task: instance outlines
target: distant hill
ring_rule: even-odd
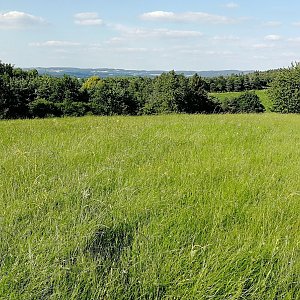
[[[87,78],[93,76],[98,76],[103,78],[108,77],[123,77],[130,76],[153,77],[157,76],[167,71],[159,70],[130,70],[122,69],[100,68],[93,69],[87,68],[86,69],[80,68],[52,67],[44,68],[39,66],[38,68],[34,68],[41,74],[48,74],[54,76],[60,77],[64,75],[68,75],[73,76],[79,78]],[[187,76],[191,76],[196,73],[203,77],[207,77],[228,76],[232,74],[247,74],[255,71],[228,70],[212,71],[184,71],[178,70],[177,73],[181,73]],[[27,68],[24,70],[28,70],[32,68]]]

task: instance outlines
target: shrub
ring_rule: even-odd
[[[282,69],[274,80],[270,85],[269,94],[272,104],[271,111],[283,113],[300,113],[300,63],[295,63],[291,67],[286,69]]]
[[[235,113],[261,113],[265,111],[265,109],[260,100],[258,96],[252,91],[248,91],[244,93],[243,92],[240,96],[230,99],[226,98],[223,103],[222,106],[224,112]]]
[[[61,112],[57,105],[56,105],[52,102],[42,98],[39,98],[33,101],[29,104],[30,112],[33,117],[43,118],[51,116],[60,116],[61,114]]]
[[[77,117],[86,115],[91,109],[90,110],[90,106],[88,103],[80,102],[73,102],[69,100],[65,100],[64,102],[60,103],[57,104],[57,108],[58,106],[64,116],[72,116]]]

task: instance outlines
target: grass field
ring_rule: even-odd
[[[97,117],[33,120],[0,121],[0,299],[256,299],[300,299],[300,115],[279,115],[266,113],[261,115],[177,115],[142,117]]]
[[[255,92],[259,97],[261,102],[264,106],[267,112],[269,112],[272,104],[267,92],[267,90],[255,90]],[[210,93],[210,95],[214,96],[220,100],[221,101],[225,100],[226,98],[230,99],[236,97],[237,97],[243,93],[241,92],[226,92],[224,93]]]

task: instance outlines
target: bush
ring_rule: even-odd
[[[61,111],[64,116],[72,116],[77,117],[86,115],[91,109],[90,110],[90,106],[88,103],[80,102],[74,102],[67,100],[63,101],[65,102],[59,103],[57,105]]]
[[[300,113],[300,63],[297,63],[286,69],[282,69],[274,80],[270,85],[269,94],[272,104],[271,111],[283,113]]]
[[[144,114],[178,113],[212,113],[219,112],[219,103],[214,99],[209,97],[205,89],[205,82],[201,77],[196,74],[189,78],[184,76],[183,74],[177,74],[173,71],[161,74],[153,80],[153,88],[144,106],[143,111]]]
[[[85,85],[86,90],[89,95],[89,102],[91,109],[92,113],[96,115],[136,115],[138,106],[132,94],[129,90],[130,79],[126,78],[107,78],[104,80],[98,80],[94,78],[92,83],[92,80],[88,80]]]
[[[43,118],[51,116],[61,116],[62,113],[61,112],[58,106],[52,102],[42,98],[40,98],[33,101],[29,104],[30,112],[33,117]]]
[[[225,99],[222,105],[222,108],[224,112],[235,113],[261,113],[265,111],[265,109],[260,100],[258,96],[252,91],[248,91],[244,93],[243,92],[240,96],[230,99]]]

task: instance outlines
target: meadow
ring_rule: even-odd
[[[172,115],[129,117],[91,117],[0,121],[0,299],[248,299],[300,299],[300,116],[265,113],[244,115]]]
[[[266,89],[262,90],[254,90],[256,94],[259,98],[261,102],[264,106],[267,112],[269,112],[272,104],[271,100],[268,94],[268,90]],[[226,98],[231,99],[239,96],[244,92],[218,92],[220,93],[214,92],[216,93],[209,93],[210,95],[215,97],[218,98],[221,102],[225,100]]]

